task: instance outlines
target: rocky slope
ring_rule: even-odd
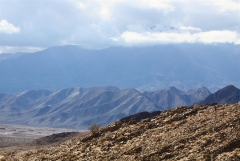
[[[222,89],[221,89],[205,98],[204,100],[197,102],[197,104],[205,104],[216,103],[220,104],[229,103],[236,103],[240,101],[240,89],[239,89],[232,85],[228,85],[230,86],[227,86]]]
[[[218,160],[228,160],[235,161],[240,160],[240,104],[221,104],[223,105],[210,106],[206,105],[198,106],[194,106],[193,108],[181,107],[163,112],[159,115],[152,118],[143,120],[139,122],[130,121],[126,123],[118,121],[93,133],[89,133],[87,136],[70,140],[47,148],[41,148],[24,151],[16,151],[5,156],[5,160],[17,160],[21,161],[26,160],[36,161],[43,160],[78,160],[82,161],[95,160],[101,161],[108,160],[116,160],[121,161],[125,160],[148,161],[154,161],[177,160],[181,161],[188,160],[199,160],[203,161]]]
[[[65,132],[61,133],[58,133],[43,137],[40,138],[33,141],[27,143],[26,145],[31,146],[36,146],[49,145],[60,142],[63,142],[70,139],[79,136],[77,137],[83,136],[87,134],[87,132]]]
[[[158,115],[163,111],[159,111],[149,112],[146,111],[138,113],[125,117],[120,119],[120,121],[124,122],[133,121],[133,120],[137,122],[140,122],[141,120],[153,117]]]

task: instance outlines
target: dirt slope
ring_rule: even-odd
[[[4,157],[7,160],[15,159],[16,160],[71,160],[92,161],[96,160],[103,161],[115,160],[122,161],[126,160],[129,161],[139,160],[146,161],[152,161],[177,160],[182,161],[187,160],[204,161],[219,160],[240,161],[240,104],[225,104],[223,105],[208,106],[206,105],[192,107],[194,108],[181,107],[163,112],[160,115],[150,119],[145,119],[138,123],[131,121],[127,123],[117,122],[99,130],[99,132],[89,133],[86,137],[73,139],[44,149],[40,148],[26,151],[17,151]]]

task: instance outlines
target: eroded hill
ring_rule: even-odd
[[[166,160],[207,160],[240,160],[240,104],[222,104],[224,105],[207,106],[209,105],[195,106],[193,108],[181,107],[163,112],[159,115],[152,118],[143,120],[137,123],[134,121],[125,122],[125,123],[118,121],[106,127],[102,128],[97,132],[88,134],[87,136],[70,140],[50,147],[45,149],[40,148],[26,151],[17,151],[12,153],[5,157],[6,161],[12,159],[19,160],[80,160],[84,161],[91,160],[117,160],[121,161],[126,160],[141,160],[145,161]]]
[[[181,91],[173,87],[161,91],[149,92],[145,95],[134,89],[121,89],[111,86],[107,86],[105,87],[73,88],[69,88],[55,91],[43,90],[32,90],[14,94],[0,94],[0,122],[7,124],[18,124],[42,127],[47,127],[87,129],[91,124],[98,123],[102,125],[107,125],[127,116],[146,111],[150,112],[160,110],[165,110],[166,108],[182,106],[188,106],[192,104],[190,100],[201,100],[207,97],[211,93],[205,88],[199,88],[199,89],[186,92]]]

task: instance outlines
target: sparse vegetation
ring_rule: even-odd
[[[162,112],[160,115],[153,118],[143,120],[138,123],[125,123],[117,122],[100,129],[99,126],[93,126],[94,132],[91,132],[86,136],[82,138],[74,139],[64,142],[52,147],[16,152],[6,158],[19,159],[19,158],[23,160],[24,156],[28,156],[27,160],[37,160],[34,158],[40,158],[42,155],[49,160],[113,160],[120,161],[124,160],[143,161],[147,160],[151,161],[159,160],[163,161],[172,160],[194,160],[198,161],[223,160],[240,160],[240,132],[240,104],[231,104],[227,105],[217,105],[216,111],[214,106],[205,105],[194,108],[183,107]]]
[[[200,107],[198,104],[194,104],[193,109],[196,110]]]
[[[91,125],[92,126],[88,129],[93,133],[94,133],[98,132],[101,126],[100,124],[95,124]]]

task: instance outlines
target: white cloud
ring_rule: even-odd
[[[180,25],[179,28],[180,30],[191,31],[201,31],[201,29],[196,27],[188,26],[184,26],[180,24],[178,25]]]
[[[240,40],[240,34],[234,31],[222,30],[224,31],[212,31],[193,33],[194,34],[187,32],[183,33],[179,33],[159,32],[152,32],[154,33],[148,32],[141,33],[133,32],[125,32],[121,35],[119,39],[122,39],[126,45],[149,44],[173,43],[232,43],[239,44]],[[116,39],[118,38],[113,38]]]
[[[163,10],[166,12],[170,12],[174,10],[176,8],[168,3],[170,1],[162,0],[140,0],[142,1],[137,0],[133,0],[129,1],[130,0],[125,0],[125,3],[129,5],[129,4],[136,7],[141,8],[145,8],[145,9],[147,8],[152,9],[150,8],[154,9]]]
[[[164,43],[173,43],[190,42],[194,42],[194,40],[190,33],[184,33],[186,34],[178,33],[160,32],[156,33],[158,32],[151,33],[151,32],[140,33],[132,32],[125,32],[121,35],[121,39],[126,43],[129,44],[142,44],[147,43],[145,44],[150,44],[155,43],[153,44]]]
[[[84,3],[78,1],[77,4],[80,9],[85,9],[86,7],[84,4]]]
[[[240,9],[240,1],[238,0],[237,1],[231,0],[214,0],[212,1],[204,1],[204,3],[211,6],[213,5],[217,7],[217,9],[223,12],[228,11],[239,11]]]
[[[112,7],[116,7],[120,5],[131,6],[135,8],[146,9],[152,9],[165,10],[167,12],[173,11],[176,8],[170,4],[168,0],[134,0],[113,0],[109,1],[101,0],[92,0],[91,2],[102,6],[109,7],[107,8],[112,9]]]
[[[239,33],[238,33],[234,31],[222,30],[224,31],[218,31],[214,30],[216,31],[201,32],[193,34],[193,35],[197,42],[210,43],[233,43],[238,44],[240,36]]]
[[[119,37],[110,37],[109,39],[116,42],[119,41]]]
[[[240,0],[234,0],[174,0],[71,0],[65,1],[53,0],[49,1],[35,0],[30,3],[27,1],[12,1],[0,0],[0,31],[1,37],[0,46],[9,46],[24,47],[33,46],[43,48],[57,45],[72,44],[87,46],[94,48],[108,47],[112,45],[135,44],[163,43],[200,42],[208,43],[213,42],[233,42],[239,45],[240,21],[240,16],[239,12]],[[12,34],[20,32],[20,34]]]
[[[111,19],[111,15],[110,11],[107,7],[103,7],[100,12],[101,17],[105,20],[110,19]]]
[[[5,20],[1,20],[0,23],[0,32],[10,34],[16,33],[20,32],[20,28],[19,27],[15,27],[13,24],[9,23]]]
[[[44,49],[45,48],[36,47],[28,46],[24,47],[12,46],[0,46],[0,54],[3,53],[11,53],[22,52],[26,52],[30,53],[40,51]]]
[[[79,7],[81,11],[84,10],[82,9],[87,10],[86,16],[91,18],[90,14],[94,13],[96,14],[95,16],[100,18],[102,20],[112,20],[118,18],[116,17],[121,17],[121,15],[115,15],[117,14],[121,14],[126,17],[127,11],[128,13],[130,8],[131,10],[130,12],[138,11],[137,12],[141,11],[146,11],[157,10],[167,14],[168,13],[174,11],[175,7],[169,4],[169,2],[165,0],[129,0],[113,0],[109,1],[103,0],[93,0],[89,1],[77,0],[73,0],[70,2],[72,2]],[[122,9],[121,13],[118,12],[119,9]]]

